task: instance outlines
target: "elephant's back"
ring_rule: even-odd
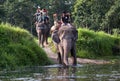
[[[61,35],[60,38],[65,39],[70,39],[74,38],[73,30],[74,32],[75,28],[72,26],[64,25],[66,26],[61,26],[61,28],[59,30],[59,34]]]

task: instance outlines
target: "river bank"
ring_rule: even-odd
[[[83,58],[77,58],[77,63],[80,64],[86,64],[84,63],[89,64],[89,63],[92,64],[106,64],[110,63],[110,61],[102,60],[89,59]],[[51,50],[49,46],[46,47],[42,49],[46,50],[45,51],[47,55],[53,63],[58,64],[57,58],[57,54],[56,54],[53,52]],[[69,59],[69,63],[71,63],[71,61],[72,61],[70,57],[69,57],[68,61]]]

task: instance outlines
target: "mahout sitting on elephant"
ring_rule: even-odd
[[[68,18],[64,18],[63,16],[62,20],[62,24],[59,24],[57,20],[56,23],[59,25],[54,25],[51,29],[52,32],[53,30],[52,34],[52,38],[55,45],[58,51],[57,54],[58,52],[58,57],[59,63],[64,65],[67,66],[69,65],[68,58],[69,53],[71,53],[73,63],[72,61],[72,65],[76,65],[77,64],[76,53],[76,44],[75,46],[76,42],[76,41],[78,37],[78,32],[76,28],[68,22]]]

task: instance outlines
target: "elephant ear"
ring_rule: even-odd
[[[60,42],[59,36],[58,35],[58,31],[54,31],[52,35],[52,39],[55,43],[59,44]]]

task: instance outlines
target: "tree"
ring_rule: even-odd
[[[73,13],[75,21],[74,21],[77,26],[80,27],[80,26],[96,30],[101,30],[101,25],[104,21],[105,17],[105,14],[109,11],[110,7],[114,4],[114,0],[76,0],[76,2],[74,6],[74,10]]]
[[[10,24],[15,25],[26,29],[30,31],[31,29],[31,27],[32,23],[31,25],[32,19],[33,16],[31,16],[35,13],[33,13],[35,8],[33,7],[33,3],[31,1],[21,0],[14,0],[16,1],[10,0],[6,0],[3,5],[4,7],[4,11],[5,9],[6,17],[5,15],[6,19],[5,22],[12,23]]]
[[[109,10],[105,15],[105,19],[102,24],[102,27],[106,32],[111,33],[112,33],[113,28],[114,29],[116,29],[120,30],[120,23],[119,25],[120,21],[120,0],[115,0],[114,5],[111,6]]]
[[[48,1],[42,0],[3,0],[2,4],[0,4],[0,14],[1,12],[0,17],[1,15],[0,20],[3,22],[7,22],[13,25],[19,26],[26,29],[30,31],[32,31],[32,26],[33,28],[34,24],[32,20],[33,19],[33,15],[36,11],[38,5],[39,7],[40,5],[41,9],[46,8],[48,10],[48,14],[50,17],[51,25],[53,25],[53,15],[54,13],[58,13],[60,18],[62,12],[65,10],[68,10],[66,11],[70,12],[72,11],[72,7],[70,7],[74,4],[72,3],[76,1],[74,0],[46,0]]]
[[[6,14],[4,10],[4,8],[1,4],[0,6],[0,22],[4,21],[5,14]]]

